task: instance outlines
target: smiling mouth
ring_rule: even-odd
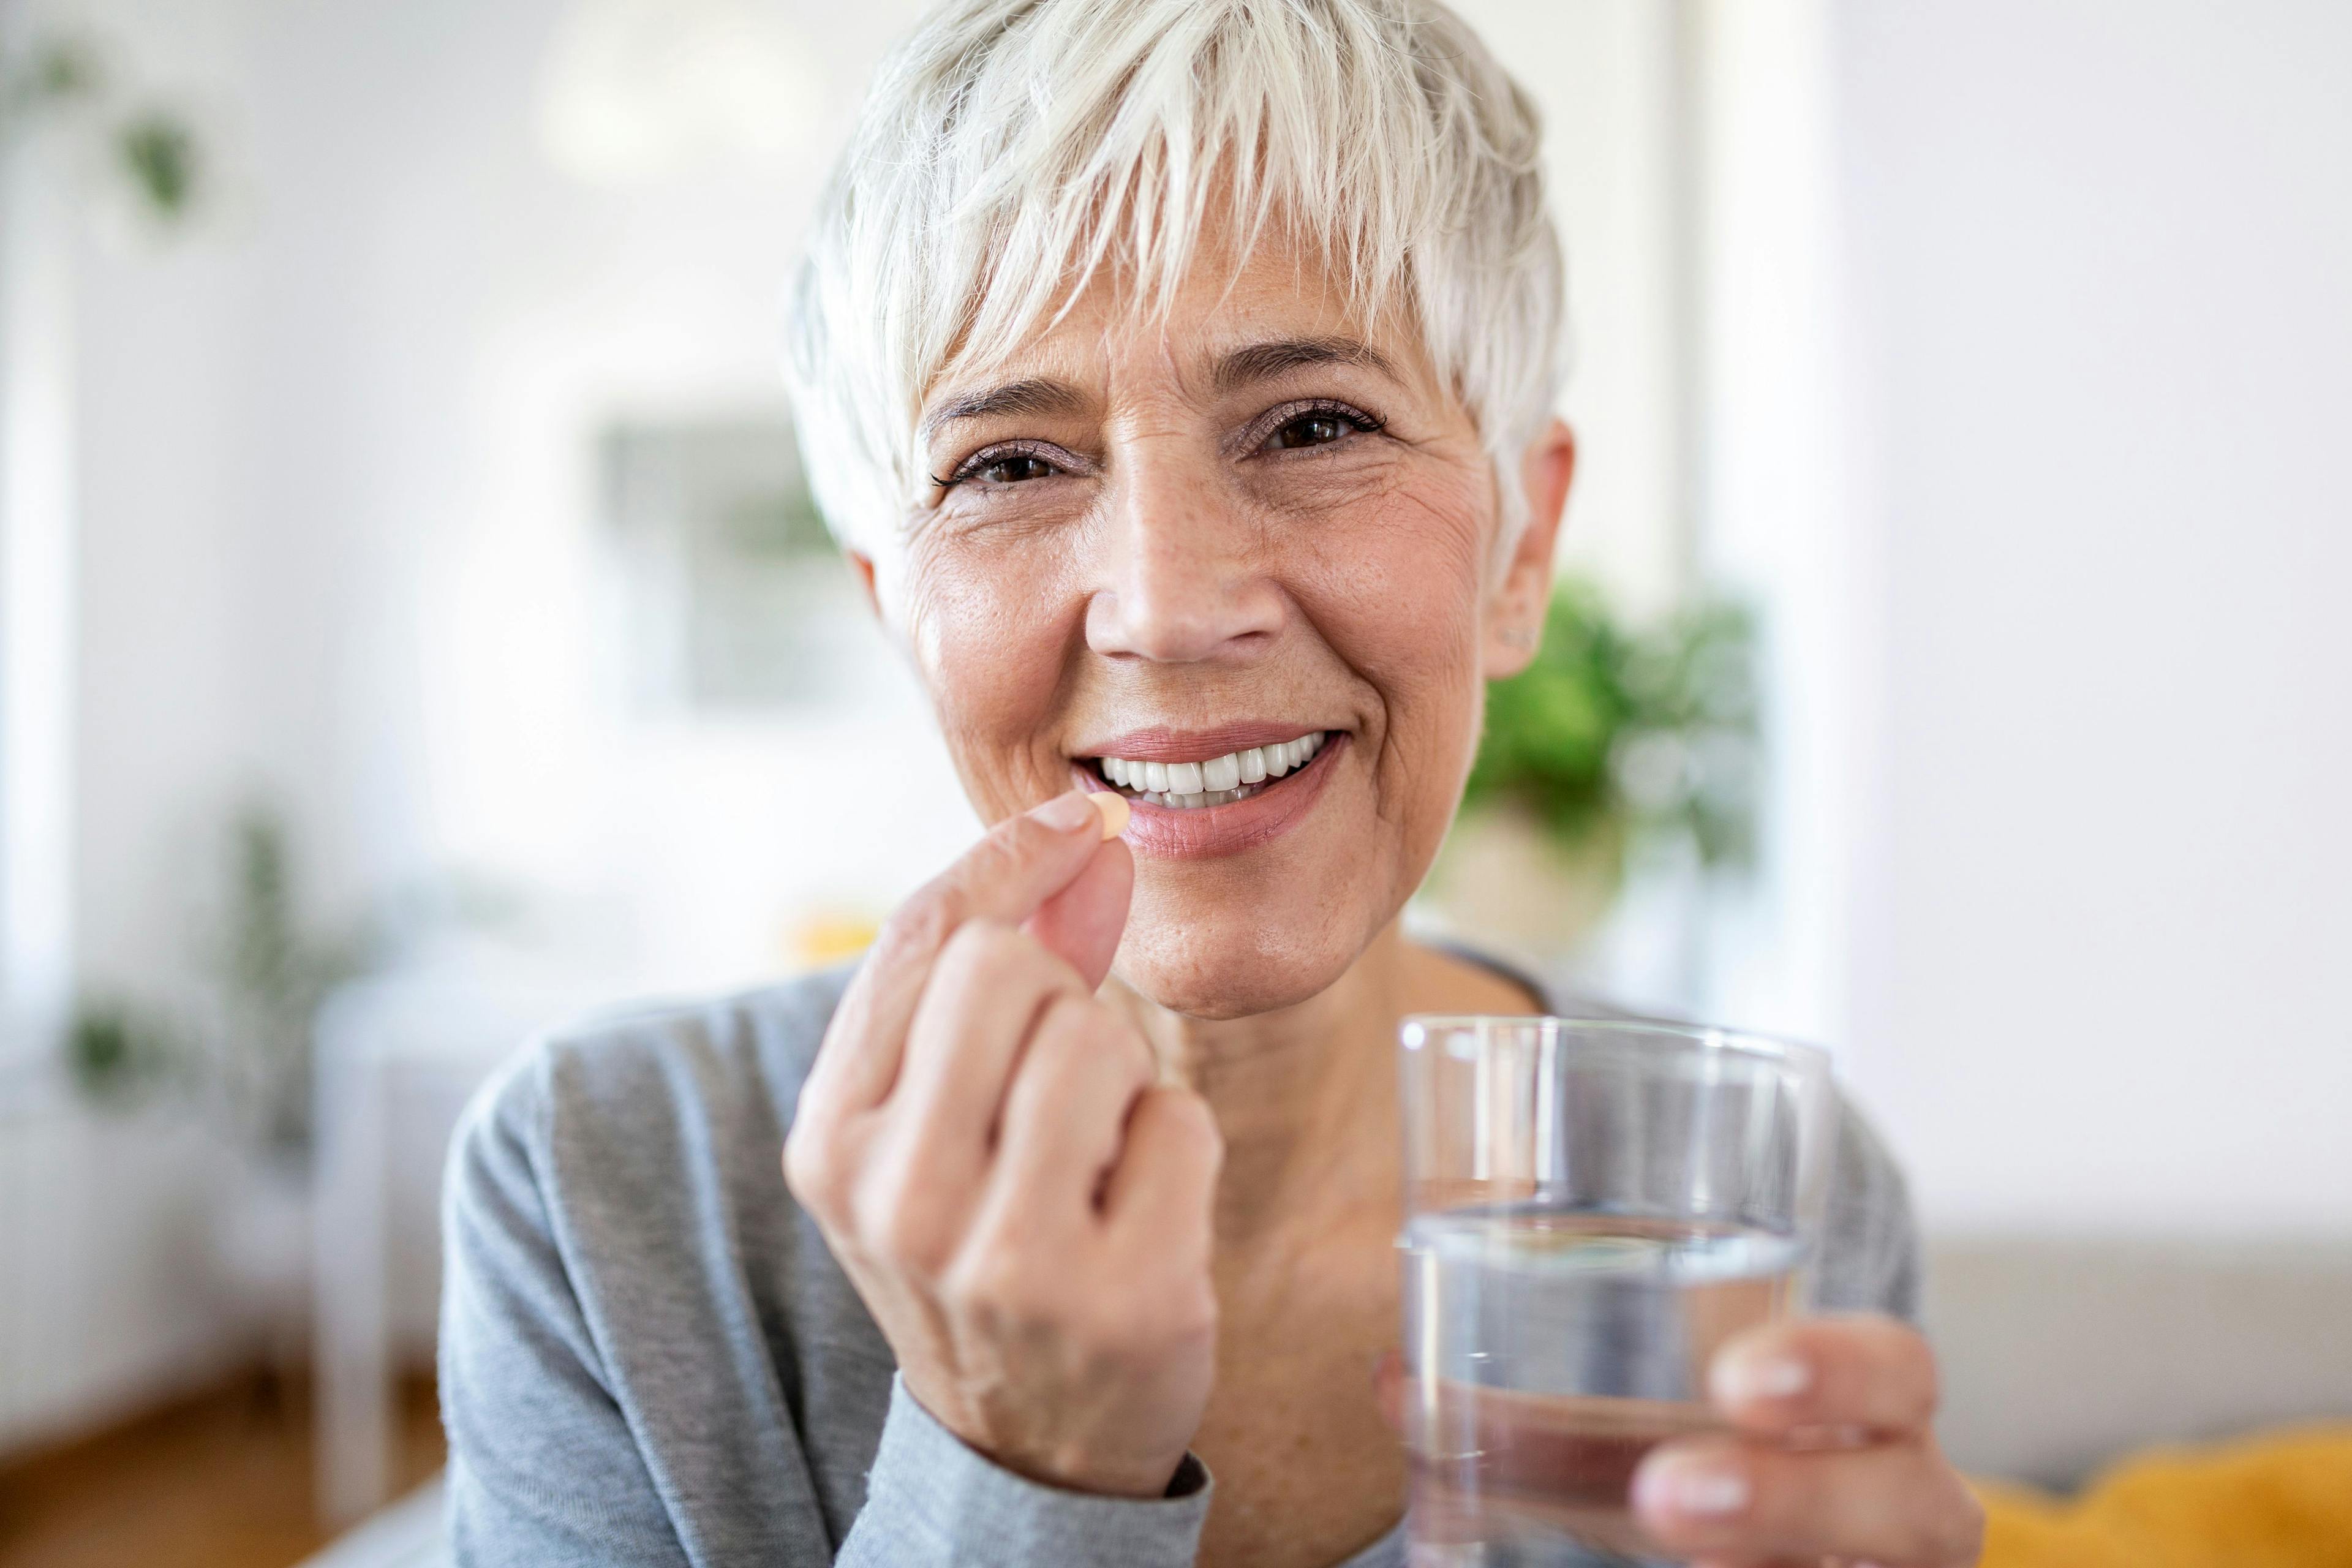
[[[1305,732],[1291,741],[1254,747],[1196,762],[1169,763],[1106,757],[1085,759],[1087,765],[1112,788],[1140,803],[1174,810],[1194,810],[1237,803],[1267,790],[1282,779],[1305,768],[1325,747],[1330,737],[1328,731]]]

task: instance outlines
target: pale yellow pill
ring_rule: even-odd
[[[1092,791],[1087,796],[1102,817],[1102,837],[1105,841],[1118,837],[1129,824],[1131,809],[1126,797],[1114,792]]]

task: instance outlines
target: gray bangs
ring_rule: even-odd
[[[1230,237],[1236,259],[1276,230],[1360,321],[1403,320],[1477,423],[1502,494],[1505,549],[1524,512],[1517,459],[1548,418],[1561,377],[1562,258],[1545,204],[1535,109],[1459,17],[1428,0],[957,0],[932,14],[885,63],[822,201],[793,294],[786,367],[813,487],[837,540],[872,557],[893,548],[921,476],[914,435],[922,396],[951,367],[998,361],[1103,277],[1117,280],[1139,311],[1162,311],[1200,259],[1205,235]]]

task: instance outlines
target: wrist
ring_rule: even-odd
[[[976,1400],[935,1397],[925,1381],[907,1377],[902,1368],[901,1376],[907,1394],[948,1434],[989,1463],[1036,1484],[1083,1494],[1129,1500],[1153,1500],[1181,1494],[1181,1471],[1191,1458],[1188,1446],[1181,1442],[1144,1447],[1110,1440],[1099,1430],[1075,1436],[1057,1433],[1032,1436],[1010,1429],[1012,1423],[993,1419]]]
[[[1107,1496],[1036,1479],[1006,1468],[940,1423],[908,1389],[902,1376],[897,1383],[857,1530],[868,1561],[920,1565],[939,1562],[942,1543],[950,1544],[958,1568],[1032,1568],[1040,1562],[1071,1564],[1073,1568],[1191,1568],[1213,1489],[1213,1480],[1197,1459],[1184,1455],[1162,1492],[1148,1497]]]

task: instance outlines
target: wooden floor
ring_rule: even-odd
[[[0,1464],[0,1566],[25,1568],[289,1568],[328,1542],[314,1515],[309,1387],[280,1384],[256,1373],[70,1445]],[[443,1439],[429,1378],[418,1378],[403,1388],[401,1439],[395,1448],[396,1488],[402,1493],[428,1479],[444,1463]]]

